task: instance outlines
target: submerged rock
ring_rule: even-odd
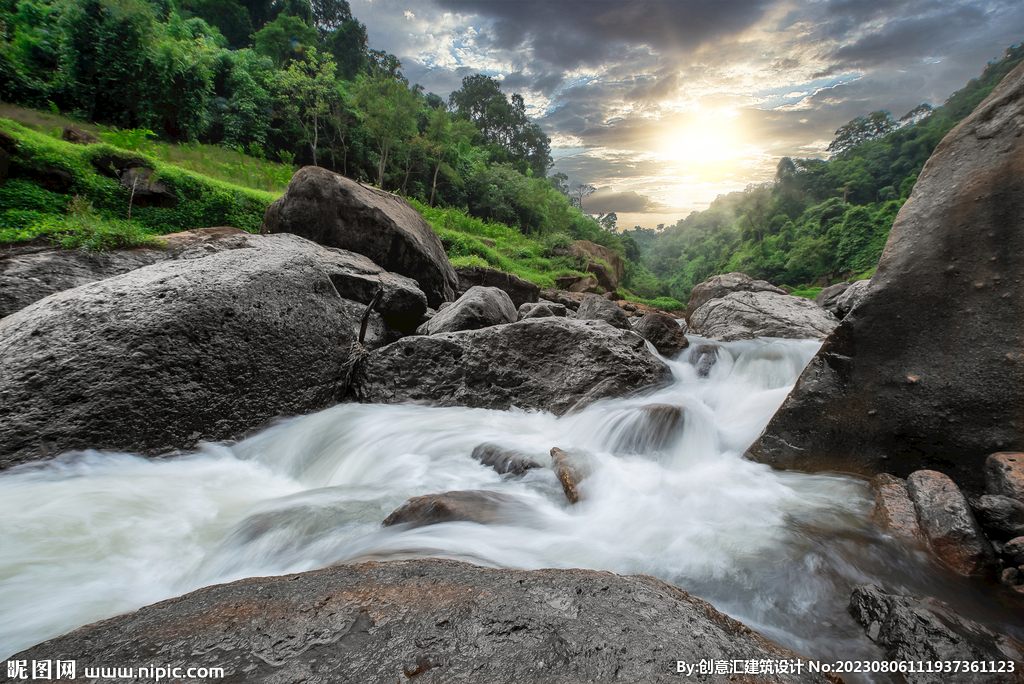
[[[714,365],[717,363],[720,346],[709,344],[701,344],[694,348],[688,357],[689,363],[696,368],[698,377],[704,378],[708,377]]]
[[[934,471],[917,471],[907,479],[907,490],[915,506],[920,526],[929,545],[942,560],[962,575],[983,575],[993,568],[994,553],[973,516],[969,504],[954,482],[947,476]]]
[[[650,404],[639,408],[636,412],[632,412],[625,417],[626,423],[622,428],[615,446],[615,451],[633,452],[643,454],[659,451],[670,447],[681,435],[684,424],[684,412],[682,407],[668,404]]]
[[[482,524],[512,524],[521,523],[523,518],[529,516],[531,511],[527,505],[514,497],[506,494],[489,491],[469,490],[471,491],[454,491],[411,498],[387,517],[382,523],[385,527],[401,524],[417,526],[460,521]]]
[[[753,459],[781,468],[854,472],[870,476],[886,470],[902,477],[922,468],[944,471],[972,493],[982,490],[985,457],[997,451],[1024,451],[1024,362],[1020,336],[1024,325],[1024,187],[1021,183],[1024,137],[1020,136],[1024,110],[1024,64],[1009,73],[989,96],[940,143],[922,171],[911,196],[897,216],[866,296],[827,339],[758,440],[748,450]]]
[[[452,560],[425,559],[335,566],[302,574],[248,579],[210,587],[82,628],[11,656],[22,661],[53,659],[55,653],[80,663],[151,663],[156,651],[162,667],[223,667],[225,678],[257,684],[301,680],[390,684],[411,678],[456,684],[473,682],[570,683],[622,681],[652,684],[680,682],[676,661],[795,660],[798,656],[676,587],[646,575],[625,576],[590,570],[506,570],[480,567]],[[802,671],[785,677],[791,684],[834,683],[836,678]],[[749,675],[743,680],[752,684],[781,681],[774,675]],[[727,682],[730,675],[713,676],[701,681]]]
[[[519,452],[502,448],[492,444],[484,443],[475,447],[471,455],[475,459],[480,461],[482,465],[490,467],[500,474],[523,475],[527,470],[543,467],[538,462]]]
[[[694,332],[710,339],[722,341],[771,337],[796,339],[823,338],[829,334],[839,322],[834,316],[807,299],[766,291],[750,292],[744,291],[728,294],[721,298],[712,299],[703,304],[692,313],[689,319],[689,325]]]
[[[501,409],[514,406],[548,411],[559,415],[601,399],[659,385],[671,376],[669,368],[646,349],[643,339],[636,334],[611,327],[600,321],[575,321],[562,318],[541,318],[476,330],[405,338],[370,353],[357,367],[352,386],[352,398],[365,403],[425,402],[433,405]]]

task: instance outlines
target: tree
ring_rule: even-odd
[[[610,212],[606,214],[603,213],[598,216],[598,222],[604,230],[611,232],[615,231],[617,220],[617,216],[615,212]]]
[[[286,113],[299,123],[312,154],[313,165],[317,165],[317,149],[322,121],[330,113],[330,106],[335,83],[335,64],[329,57],[319,55],[315,48],[309,48],[305,60],[296,60],[291,63],[286,71],[280,73],[278,77],[279,88],[287,97],[285,107]]]
[[[310,4],[313,22],[320,34],[321,40],[325,39],[329,33],[336,31],[345,23],[354,21],[349,4],[346,0],[310,0]]]
[[[593,186],[586,184],[581,184],[573,190],[577,197],[577,205],[581,212],[583,211],[582,201],[584,197],[589,196],[595,192],[596,188]]]
[[[858,117],[836,130],[836,137],[826,150],[840,156],[855,147],[870,140],[879,139],[899,128],[899,124],[893,120],[889,112],[885,111],[877,111],[872,113],[867,117]]]
[[[417,101],[414,94],[402,82],[386,77],[379,77],[358,82],[353,91],[354,100],[362,115],[364,123],[379,146],[379,157],[377,167],[377,185],[383,189],[386,166],[393,149],[403,140],[408,139],[416,134],[415,117]]]
[[[425,136],[427,143],[428,154],[434,161],[434,170],[432,176],[429,206],[433,208],[439,173],[443,172],[447,178],[458,178],[458,174],[448,163],[448,159],[457,151],[459,147],[469,142],[476,130],[470,122],[462,120],[454,120],[449,112],[442,108],[433,110],[430,115]]]
[[[285,67],[292,61],[302,57],[304,52],[316,44],[318,37],[317,30],[309,26],[299,17],[282,14],[254,35],[254,46],[257,53],[271,58],[278,67]]]

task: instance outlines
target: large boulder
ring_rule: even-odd
[[[385,293],[370,320],[366,346],[372,348],[398,337],[384,319],[400,322],[425,311],[425,297],[410,279],[384,272],[363,256],[325,248],[295,236],[250,236],[250,247],[160,263],[49,296],[0,321],[0,468],[73,449],[96,448],[152,454],[193,447],[199,440],[224,440],[248,431],[281,414],[311,412],[331,405],[345,391],[345,371],[366,305],[383,282]]]
[[[456,268],[459,284],[459,294],[464,293],[474,286],[495,287],[504,291],[510,298],[517,309],[528,303],[538,302],[541,289],[538,285],[522,279],[514,275],[494,268],[474,266]]]
[[[473,330],[517,321],[518,313],[510,298],[503,290],[493,287],[474,286],[453,303],[440,311],[420,328],[420,332],[428,335],[466,330]]]
[[[430,306],[435,308],[443,302],[454,300],[459,281],[439,239],[423,218],[404,198],[361,184],[319,167],[307,166],[295,173],[284,195],[269,206],[260,228],[260,233],[292,233],[329,247],[336,247],[365,255],[387,270],[413,278],[426,295]]]
[[[974,517],[967,500],[953,481],[942,473],[924,470],[913,473],[907,480],[907,491],[915,506],[920,527],[928,543],[940,559],[959,573],[965,575],[984,575],[993,568],[995,559],[994,552]]]
[[[572,244],[571,251],[573,255],[589,262],[603,261],[608,267],[606,274],[614,279],[615,284],[620,282],[625,273],[625,263],[615,252],[608,248],[586,240],[577,240]]]
[[[590,294],[584,296],[577,311],[577,317],[581,320],[601,320],[614,327],[629,331],[631,327],[627,314],[615,303],[597,295]]]
[[[767,291],[742,291],[728,294],[721,298],[709,300],[696,309],[690,316],[689,323],[691,330],[706,338],[723,341],[769,337],[797,339],[825,338],[839,322],[833,315],[806,299]]]
[[[692,314],[705,303],[711,300],[723,298],[729,294],[737,292],[769,292],[782,295],[787,294],[783,290],[763,280],[757,280],[743,273],[735,272],[713,276],[693,288],[686,310]]]
[[[516,406],[525,409],[539,409],[560,415],[602,398],[618,396],[662,383],[671,376],[668,367],[648,351],[642,338],[632,332],[615,329],[601,321],[578,321],[562,318],[533,318],[510,324],[476,330],[405,338],[370,353],[357,367],[352,387],[354,399],[368,403],[426,402],[433,405],[504,409]]]
[[[416,681],[452,683],[507,682],[537,683],[636,682],[673,684],[687,678],[678,674],[677,661],[695,668],[703,661],[787,661],[801,658],[684,591],[648,575],[623,576],[590,570],[516,570],[485,568],[453,560],[425,559],[336,566],[295,575],[246,579],[201,590],[75,630],[10,657],[25,661],[53,659],[54,654],[79,663],[156,663],[165,668],[222,668],[213,677],[256,684],[307,681],[356,682],[370,684]],[[742,676],[750,684],[785,681],[794,684],[836,682],[836,678],[803,670],[780,679],[774,674]],[[701,681],[717,684],[735,679],[729,674],[702,676]]]
[[[888,471],[904,477],[921,468],[943,471],[971,492],[981,491],[984,459],[994,451],[1024,451],[1024,358],[1020,338],[1024,323],[1024,186],[1019,182],[1024,172],[1024,68],[1023,64],[1007,75],[993,93],[940,143],[922,171],[911,196],[898,215],[865,298],[832,333],[800,377],[793,390],[749,452],[754,459],[783,468],[838,470],[866,474]]]
[[[658,313],[648,313],[632,324],[633,331],[639,334],[651,343],[662,356],[671,357],[690,345],[685,335],[688,329],[686,325],[666,314]]]
[[[1022,684],[1024,675],[1015,668],[1010,672],[991,671],[1002,661],[1024,661],[1024,645],[961,616],[937,599],[892,595],[875,585],[860,585],[853,590],[848,611],[864,629],[868,637],[882,648],[888,658],[906,663],[963,662],[996,661],[996,665],[985,672],[971,672],[970,668],[962,669],[954,676],[931,668],[920,667],[902,674],[908,684],[947,684],[952,681],[965,684]]]

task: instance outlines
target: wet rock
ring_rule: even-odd
[[[553,447],[550,452],[552,460],[552,467],[556,476],[562,485],[566,497],[571,504],[577,503],[581,498],[579,490],[579,484],[592,473],[593,465],[591,456],[585,451],[578,449],[561,449],[557,447]]]
[[[474,286],[449,306],[443,308],[421,328],[421,334],[429,335],[467,330],[474,330],[517,321],[517,313],[510,298],[503,290],[493,287]]]
[[[523,320],[529,318],[558,317],[565,317],[567,313],[567,307],[563,304],[561,304],[545,301],[536,303],[527,303],[520,306],[517,313],[518,320]]]
[[[484,443],[475,447],[471,455],[475,459],[480,461],[482,465],[490,467],[500,474],[522,475],[528,470],[542,467],[541,465],[526,455],[516,451],[507,449],[492,444]]]
[[[985,462],[984,472],[986,493],[993,495],[1006,496],[1024,504],[1024,453],[995,453],[988,456]]]
[[[261,233],[292,233],[329,247],[336,247],[364,255],[385,269],[414,279],[426,295],[430,306],[436,308],[441,302],[454,300],[459,279],[448,260],[440,240],[420,214],[403,198],[356,182],[317,166],[307,166],[296,172],[283,196],[269,206],[260,229]]]
[[[767,292],[784,295],[784,291],[766,281],[754,279],[742,273],[735,272],[731,273],[713,276],[693,288],[687,308],[688,312],[694,312],[708,301],[723,298],[732,293],[743,292]]]
[[[625,330],[631,330],[629,319],[625,312],[615,303],[598,296],[585,296],[582,300],[577,313],[578,318],[582,320],[598,320],[606,322],[613,327]]]
[[[826,287],[815,297],[814,303],[831,313],[838,318],[841,318],[836,305],[838,300],[842,295],[852,284],[848,282],[843,282]]]
[[[897,217],[866,296],[827,339],[758,440],[749,449],[750,458],[781,468],[854,472],[870,476],[886,470],[902,477],[922,468],[942,470],[968,491],[981,492],[985,458],[993,452],[1024,451],[1024,363],[1020,337],[1024,324],[1024,190],[1021,184],[1024,137],[1019,136],[1024,109],[1024,66],[1019,66],[941,142],[921,173],[912,194]]]
[[[1020,661],[1024,656],[1024,645],[957,614],[947,605],[935,599],[890,595],[875,585],[860,585],[853,590],[848,611],[864,629],[868,637],[882,648],[890,659],[913,662],[954,661]],[[966,684],[1003,684],[1024,682],[1024,675],[1017,671],[1010,673],[973,673],[961,671],[954,680]],[[909,672],[904,675],[908,684],[947,684],[951,681],[949,673]]]
[[[698,377],[706,378],[717,361],[717,356],[720,348],[716,345],[706,344],[701,344],[694,348],[688,358],[689,363],[696,368]]]
[[[619,681],[673,684],[684,679],[675,670],[675,661],[791,660],[801,657],[774,643],[680,589],[647,575],[625,576],[589,570],[514,570],[485,568],[442,558],[335,566],[302,574],[248,579],[210,587],[76,630],[11,657],[26,661],[52,659],[54,654],[83,663],[151,662],[157,650],[161,667],[220,667],[228,677],[254,684],[302,680],[389,684],[411,678],[455,684],[487,682],[570,683]],[[804,667],[801,674],[786,675],[785,682],[793,684],[836,682],[824,675],[810,675]],[[773,675],[751,675],[743,681],[756,684],[780,681]],[[711,677],[706,682],[726,682],[729,676]]]
[[[917,471],[907,478],[907,491],[916,508],[921,529],[929,545],[939,558],[959,573],[965,575],[982,575],[992,568],[994,560],[994,553],[973,516],[967,501],[956,485],[947,475],[934,471]]]
[[[691,330],[710,339],[725,341],[770,337],[797,339],[825,338],[839,322],[834,316],[807,299],[766,291],[749,292],[745,290],[707,301],[693,312],[688,320]]]
[[[82,129],[70,125],[64,127],[62,131],[61,139],[67,142],[84,145],[95,144],[102,142],[96,136]]]
[[[514,497],[496,492],[471,490],[469,491],[454,491],[411,498],[387,517],[382,524],[386,527],[401,524],[420,526],[449,522],[463,521],[481,524],[512,524],[530,514],[530,509],[522,502]]]
[[[1006,564],[1010,566],[1020,566],[1024,565],[1024,536],[1019,536],[1007,542],[1002,548],[1001,555]]]
[[[835,302],[836,316],[841,319],[850,313],[866,296],[871,285],[871,280],[860,280],[851,284]]]
[[[512,274],[493,268],[472,266],[455,268],[459,281],[459,291],[460,296],[474,286],[493,287],[499,288],[507,294],[517,309],[522,307],[526,303],[534,303],[538,301],[541,288],[537,285]]]
[[[192,447],[200,440],[225,440],[259,427],[282,414],[311,412],[333,404],[346,389],[346,367],[365,307],[355,289],[341,296],[337,284],[371,278],[375,285],[385,273],[362,256],[324,248],[293,235],[256,237],[248,248],[223,251],[203,258],[165,261],[48,296],[0,321],[0,469],[74,449],[95,448],[153,455]],[[378,313],[372,315],[365,347],[372,348],[397,337]],[[380,304],[419,297],[424,308],[423,294],[406,278],[408,292],[394,292]],[[376,269],[376,274],[359,273],[364,267]]]
[[[655,313],[648,313],[634,323],[632,329],[650,342],[662,356],[669,358],[673,357],[680,351],[687,348],[689,343],[686,337],[687,329],[684,322],[681,326],[679,321],[665,314]]]
[[[881,475],[871,482],[876,491],[876,498],[871,517],[880,528],[894,537],[916,541],[924,541],[924,535],[919,526],[915,506],[911,500],[904,481],[888,475]]]
[[[670,377],[668,366],[648,352],[642,338],[631,332],[618,330],[600,321],[575,321],[563,318],[538,318],[477,330],[405,338],[369,354],[355,371],[351,398],[367,403],[423,402],[443,406],[463,406],[504,410],[514,406],[544,410],[560,415],[589,402],[659,385]]]
[[[1004,541],[1024,534],[1024,504],[1014,499],[1004,496],[985,495],[972,502],[972,507],[978,521],[988,537],[995,540]]]
[[[684,424],[684,412],[682,407],[669,404],[651,404],[642,407],[634,413],[626,416],[627,423],[623,428],[615,447],[617,451],[647,454],[665,449],[673,445],[681,435]]]

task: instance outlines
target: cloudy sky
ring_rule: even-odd
[[[616,211],[620,227],[666,225],[709,204],[717,195],[770,179],[780,156],[823,157],[836,129],[854,117],[884,108],[898,118],[924,101],[937,106],[1013,44],[1024,41],[1024,3],[1019,0],[655,0],[350,0],[353,14],[367,26],[371,47],[397,54],[410,81],[446,98],[468,74],[485,73],[501,80],[506,93],[521,92],[533,118],[551,138],[556,171],[600,189],[583,204],[588,213]]]

